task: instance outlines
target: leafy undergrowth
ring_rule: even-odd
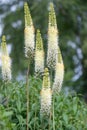
[[[9,83],[6,84],[1,81],[0,84],[0,130],[26,130],[26,87],[25,83],[21,82],[17,82]],[[54,108],[54,113],[55,126],[55,130],[87,130],[87,108],[86,104],[82,101],[81,100],[77,95],[73,96],[70,95],[66,96],[62,93],[58,94],[60,95],[55,95]],[[42,81],[40,79],[30,78],[29,84],[29,93],[30,91],[29,100],[30,100],[29,105],[29,127],[30,129],[28,130],[53,130],[52,121],[52,112],[51,114],[51,118],[49,121],[48,117],[44,117],[43,120],[40,116],[40,93]]]

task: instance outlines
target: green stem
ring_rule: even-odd
[[[29,61],[28,68],[26,76],[26,90],[27,102],[27,111],[26,120],[27,130],[29,130],[28,127],[29,119],[29,115],[28,117],[29,113],[29,73],[30,63]]]
[[[8,106],[9,93],[8,90],[9,90],[7,86],[8,86],[10,85],[6,82],[5,81],[4,92],[4,96],[5,98],[4,99],[6,100],[6,104],[5,104],[8,109],[9,104]]]
[[[53,94],[53,130],[55,130],[55,118],[54,120],[55,116],[54,105],[55,98]]]
[[[51,120],[51,113],[50,111],[49,123],[49,130],[50,130],[50,126],[51,122],[50,124]]]

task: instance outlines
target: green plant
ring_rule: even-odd
[[[0,129],[3,130],[12,130],[13,129],[14,130],[16,124],[12,122],[11,123],[11,118],[13,114],[13,111],[9,109],[11,108],[6,108],[2,105],[0,103]]]
[[[0,125],[1,128],[6,129],[6,127],[10,130],[10,129],[13,130],[13,129],[18,130],[26,130],[26,99],[25,95],[26,93],[25,84],[22,82],[14,82],[6,85],[6,92],[9,97],[8,104],[7,106],[6,102],[3,102],[6,97],[5,95],[4,97],[4,83],[0,82],[1,87],[0,88],[0,96],[2,100],[0,100],[0,103],[3,105],[0,105],[0,123],[3,122],[3,127]],[[82,129],[86,130],[87,128],[87,123],[86,125],[87,120],[87,116],[86,118],[87,112],[87,105],[82,101],[81,96],[79,99],[79,95],[75,95],[73,96],[70,94],[66,96],[65,94],[61,93],[58,95],[57,93],[55,96],[54,106],[55,116],[54,118],[55,122],[55,129],[58,130],[82,130]],[[50,130],[53,130],[52,119],[52,117],[49,123],[48,120],[48,118],[46,116],[42,123],[41,124],[40,109],[40,94],[39,94],[41,90],[42,80],[38,78],[32,77],[31,76],[29,81],[30,83],[29,92],[30,90],[30,110],[29,123],[28,125],[30,130],[39,130],[43,128],[44,130],[48,130],[49,124],[50,122]],[[4,119],[3,114],[3,112],[5,117]],[[10,126],[7,126],[8,125]]]

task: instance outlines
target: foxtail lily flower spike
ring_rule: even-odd
[[[49,19],[48,32],[48,46],[47,59],[47,63],[48,67],[54,69],[56,64],[56,62],[58,58],[57,59],[58,55],[58,32],[57,28],[56,17],[53,5],[53,3],[50,3]]]
[[[42,73],[44,70],[44,55],[43,44],[41,36],[40,30],[37,30],[36,39],[36,43],[35,56],[35,72],[38,73]]]
[[[51,109],[52,95],[52,92],[50,86],[50,80],[49,73],[47,68],[45,68],[44,73],[43,79],[43,83],[41,93],[41,110],[40,108],[41,115],[47,115],[47,117],[50,113]]]
[[[2,40],[1,49],[2,53],[1,57],[2,61],[2,75],[3,81],[10,81],[12,76],[11,75],[11,61],[8,53],[6,44],[6,40],[5,36],[2,36]]]
[[[61,52],[59,46],[58,49],[58,62],[56,64],[55,72],[55,76],[53,86],[53,93],[57,92],[58,94],[61,90],[62,84],[63,83],[64,73],[64,66],[62,57]]]
[[[30,11],[26,2],[24,5],[25,21],[25,28],[24,32],[25,38],[25,57],[30,58],[32,58],[34,55],[34,50],[35,38],[34,29],[33,22],[31,16]]]

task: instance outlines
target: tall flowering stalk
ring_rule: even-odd
[[[26,2],[24,6],[25,20],[25,28],[24,32],[25,40],[25,57],[29,58],[33,57],[34,53],[35,37],[34,30],[33,22],[31,16],[30,11]]]
[[[55,76],[53,86],[53,90],[54,94],[55,92],[59,93],[61,90],[62,85],[64,76],[64,66],[62,57],[61,52],[59,46],[58,49],[58,62],[56,64],[55,72]]]
[[[37,30],[36,39],[36,43],[35,56],[35,71],[36,73],[40,73],[44,71],[44,55],[43,44],[41,36],[40,30]]]
[[[6,40],[5,36],[2,36],[2,41],[1,48],[2,54],[1,58],[2,62],[2,75],[3,81],[10,81],[12,77],[11,74],[11,62],[8,52],[6,44]]]
[[[52,94],[52,92],[50,86],[50,80],[49,73],[47,68],[45,68],[44,72],[43,81],[41,93],[41,110],[40,108],[41,115],[47,115],[48,116],[50,114],[51,108]]]
[[[53,3],[50,3],[49,19],[48,30],[48,44],[47,59],[47,64],[49,68],[54,69],[56,64],[58,53],[58,32],[57,28],[56,17],[53,5]]]
[[[27,130],[29,129],[28,122],[29,124],[29,72],[31,59],[33,58],[34,54],[34,50],[35,38],[34,29],[33,22],[31,16],[30,11],[26,2],[24,5],[25,20],[25,28],[24,32],[25,36],[24,34],[25,38],[25,58],[26,56],[29,60],[27,73],[26,78],[26,91],[27,105],[27,111],[26,115],[27,117],[26,118]]]

